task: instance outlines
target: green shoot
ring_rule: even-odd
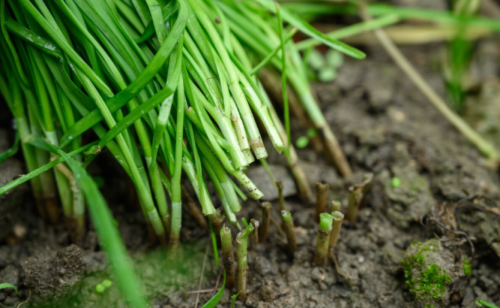
[[[232,300],[231,308],[234,308],[235,304],[235,302],[237,298],[241,292],[242,291],[238,291],[237,293],[231,296]]]
[[[0,290],[2,289],[9,288],[13,288],[16,294],[18,293],[18,289],[15,285],[8,283],[0,283]]]
[[[226,273],[224,270],[223,277],[223,281],[222,286],[218,292],[204,305],[203,306],[202,308],[213,308],[217,307],[223,296],[224,291],[226,284]]]

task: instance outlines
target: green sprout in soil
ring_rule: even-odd
[[[465,275],[467,276],[471,276],[472,272],[472,266],[468,260],[469,259],[464,258],[463,261],[463,270]]]
[[[235,304],[235,302],[238,296],[240,295],[241,291],[238,291],[237,293],[231,296],[232,299],[231,308],[234,308]]]
[[[9,288],[13,288],[16,294],[18,293],[18,288],[14,285],[10,283],[0,283],[0,290],[3,289]]]

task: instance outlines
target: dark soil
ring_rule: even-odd
[[[498,175],[488,163],[428,102],[378,46],[367,49],[368,59],[363,61],[346,60],[333,83],[315,85],[323,110],[355,172],[353,176],[343,179],[321,155],[308,148],[298,151],[301,163],[312,185],[321,181],[330,184],[329,199],[341,200],[343,212],[347,204],[348,187],[359,182],[366,172],[374,173],[374,182],[367,204],[361,209],[356,224],[344,223],[335,252],[338,263],[338,270],[331,259],[326,268],[311,265],[317,229],[313,205],[301,202],[293,195],[286,199],[294,218],[298,249],[293,260],[286,254],[286,241],[272,225],[267,243],[253,244],[249,254],[248,296],[244,302],[238,299],[234,307],[420,307],[421,303],[407,290],[401,262],[411,243],[439,237],[445,266],[458,267],[467,257],[472,265],[471,275],[456,274],[444,300],[435,302],[435,307],[476,307],[475,300],[483,300],[500,305],[500,259],[490,247],[500,240],[500,224],[496,216],[486,211],[486,207],[499,209],[494,203],[500,196]],[[96,293],[95,286],[110,277],[103,252],[99,249],[95,233],[91,227],[82,247],[70,246],[69,236],[62,223],[56,226],[46,226],[36,214],[36,208],[27,193],[21,217],[14,228],[25,228],[26,234],[12,233],[0,246],[0,282],[10,282],[20,287],[18,296],[10,289],[0,290],[0,307],[16,307],[21,301],[30,300],[25,306],[80,307],[125,307],[114,285],[102,293]],[[215,263],[208,230],[199,228],[187,212],[183,213],[182,248],[173,259],[172,253],[150,245],[141,212],[135,203],[131,188],[124,175],[110,157],[103,153],[90,168],[92,175],[104,177],[104,185],[101,189],[109,203],[126,244],[134,259],[145,290],[156,307],[200,307],[211,298],[222,283],[221,270]],[[443,49],[443,44],[402,49],[440,96],[446,97],[441,70],[436,67]],[[469,97],[478,101],[482,86],[487,79],[495,78],[499,70],[498,50],[491,51],[490,42],[480,42],[477,53],[481,61],[473,62],[478,87]],[[434,217],[440,218],[439,208],[445,201],[458,205],[472,196],[483,196],[493,201],[488,203],[482,199],[473,204],[455,207],[452,212],[462,233],[443,232],[427,223]],[[240,217],[261,219],[256,201],[247,201]],[[269,164],[284,166],[284,159],[273,151],[268,141]],[[233,290],[226,290],[219,307],[230,307]],[[306,133],[304,128],[293,127],[293,140]],[[280,221],[277,203],[274,199],[272,214],[276,221]],[[281,179],[290,184],[288,173],[280,171]],[[395,188],[390,182],[396,176],[402,184]],[[263,184],[257,175],[254,180],[258,186]],[[186,293],[194,290],[209,290],[202,293]],[[293,188],[287,188],[291,195],[297,191]],[[473,250],[467,239],[473,242]]]

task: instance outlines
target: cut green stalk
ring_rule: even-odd
[[[335,211],[331,213],[331,215],[333,220],[332,225],[332,229],[330,233],[329,244],[329,248],[333,248],[336,246],[340,232],[340,231],[344,217],[345,216],[341,212]]]
[[[237,289],[240,293],[242,300],[245,300],[246,296],[247,277],[248,269],[247,258],[248,238],[254,230],[254,226],[250,223],[247,227],[237,234],[235,242],[236,244],[236,253],[238,266],[237,273]]]
[[[349,187],[349,191],[348,206],[346,210],[345,218],[351,223],[355,223],[358,213],[359,209],[365,199],[367,194],[371,187],[373,178],[373,174],[369,173],[363,176],[363,181],[360,183],[351,187]]]
[[[226,274],[226,285],[230,290],[234,286],[235,280],[235,272],[234,257],[232,241],[231,230],[224,226],[220,232],[222,251],[223,259],[223,263]]]
[[[291,213],[285,210],[281,210],[281,215],[283,223],[283,229],[285,233],[287,238],[288,250],[289,255],[293,258],[294,254],[297,249],[293,219]]]
[[[319,226],[317,235],[317,239],[315,248],[315,252],[314,263],[321,265],[325,264],[327,259],[329,244],[330,233],[332,229],[332,220],[333,220],[331,215],[327,213],[321,213],[320,218]]]
[[[315,220],[319,222],[320,218],[320,214],[326,211],[326,207],[329,188],[329,185],[327,184],[322,183],[318,182],[317,184],[316,182],[316,205]]]
[[[262,210],[262,217],[261,222],[262,220],[262,225],[260,228],[259,239],[260,237],[260,242],[266,242],[266,241],[268,234],[269,227],[271,219],[271,211],[272,207],[271,203],[267,202],[263,202],[261,206]]]

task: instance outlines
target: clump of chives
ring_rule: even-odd
[[[318,182],[317,184],[316,182],[316,205],[315,220],[319,222],[320,216],[320,214],[326,211],[326,206],[329,187],[329,185],[327,184],[322,183]]]
[[[327,213],[320,213],[320,220],[318,229],[317,238],[315,249],[314,263],[322,265],[326,262],[326,258],[328,254],[329,243],[330,233],[332,229],[332,220],[333,220],[331,215]]]
[[[230,289],[232,288],[235,282],[235,272],[234,257],[232,241],[231,230],[224,226],[220,231],[222,251],[223,257],[223,265],[226,272],[226,287]]]
[[[283,210],[281,213],[283,224],[283,228],[287,238],[287,243],[288,251],[289,255],[293,258],[294,255],[296,250],[297,250],[297,246],[295,236],[294,225],[291,213],[287,211]]]
[[[260,242],[266,242],[269,227],[271,219],[271,214],[272,204],[269,202],[263,202],[261,206],[262,212],[262,225],[260,228],[259,239],[260,237]]]
[[[235,241],[236,245],[236,252],[238,265],[237,272],[237,290],[241,292],[241,298],[244,300],[246,297],[247,273],[248,273],[247,255],[248,243],[248,238],[254,230],[254,226],[252,224],[248,224],[245,229],[238,233]]]
[[[333,220],[332,225],[332,229],[330,233],[329,246],[331,248],[335,247],[337,243],[344,216],[341,212],[335,211],[331,213],[331,216]]]

